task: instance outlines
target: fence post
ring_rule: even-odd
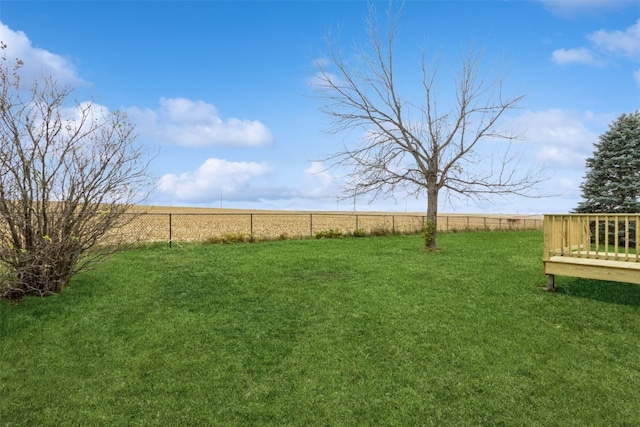
[[[392,234],[396,235],[395,230],[395,215],[392,215]]]
[[[313,237],[313,214],[310,214],[310,237]]]
[[[172,215],[173,214],[169,213],[169,246],[171,249],[172,245]]]
[[[359,228],[359,221],[358,214],[356,214],[355,217],[356,224],[355,225],[355,231],[357,232]]]
[[[251,213],[250,216],[250,234],[252,237],[253,233],[253,213]]]

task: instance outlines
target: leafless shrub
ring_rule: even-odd
[[[61,292],[74,274],[88,268],[111,252],[116,242],[113,231],[135,218],[126,214],[133,202],[141,199],[144,190],[149,183],[148,158],[143,150],[135,145],[135,130],[122,113],[110,113],[95,103],[73,101],[73,89],[58,85],[54,78],[45,76],[32,83],[22,82],[20,73],[23,61],[7,58],[5,44],[0,42],[0,192],[0,296],[16,300],[30,294],[43,296]],[[108,232],[112,232],[110,245],[98,245],[99,240]]]

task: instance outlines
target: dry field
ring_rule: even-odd
[[[227,236],[250,236],[259,240],[301,238],[315,237],[316,233],[331,230],[338,230],[344,234],[358,232],[363,232],[368,234],[411,233],[418,233],[425,218],[425,213],[363,212],[277,211],[179,207],[140,206],[135,208],[133,220],[121,231],[124,235],[124,239],[130,242],[197,242],[215,239]],[[477,229],[495,230],[500,229],[542,229],[542,216],[485,215],[473,214],[443,214],[438,217],[438,228],[442,231]]]

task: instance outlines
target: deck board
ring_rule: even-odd
[[[636,284],[640,284],[640,263],[632,261],[620,261],[562,256],[553,256],[544,262],[544,270],[545,274],[579,277],[592,279],[632,283]]]

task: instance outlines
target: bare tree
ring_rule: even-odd
[[[331,120],[330,132],[337,133],[352,130],[365,131],[357,146],[349,146],[325,159],[332,166],[348,166],[351,170],[344,193],[350,195],[369,193],[374,199],[380,195],[392,195],[400,187],[415,196],[427,193],[427,223],[425,229],[425,247],[437,250],[437,216],[440,191],[445,189],[448,196],[455,195],[480,199],[494,195],[525,194],[544,178],[538,171],[521,169],[519,154],[510,150],[511,142],[519,136],[498,127],[507,112],[516,108],[524,95],[508,96],[504,94],[504,78],[500,75],[492,78],[482,71],[483,52],[471,49],[461,62],[451,95],[455,101],[444,113],[438,109],[438,63],[430,68],[424,51],[421,62],[422,80],[419,86],[423,94],[423,105],[417,105],[401,97],[394,62],[394,48],[401,8],[395,10],[390,6],[387,12],[387,31],[381,35],[374,7],[370,5],[368,21],[368,44],[358,50],[353,65],[344,55],[337,40],[328,35],[329,61],[317,61],[314,88],[323,103],[321,109]],[[481,141],[493,142],[504,141],[502,152],[488,155],[479,151]]]
[[[2,54],[0,62],[0,293],[3,298],[18,299],[30,294],[43,296],[61,292],[74,274],[87,268],[111,251],[102,238],[132,218],[126,214],[134,201],[143,194],[150,182],[148,172],[149,159],[144,150],[136,146],[134,128],[120,112],[111,113],[91,102],[72,101],[73,89],[59,86],[53,77],[42,77],[31,83],[21,78],[22,61],[7,58],[7,45],[0,42]]]

